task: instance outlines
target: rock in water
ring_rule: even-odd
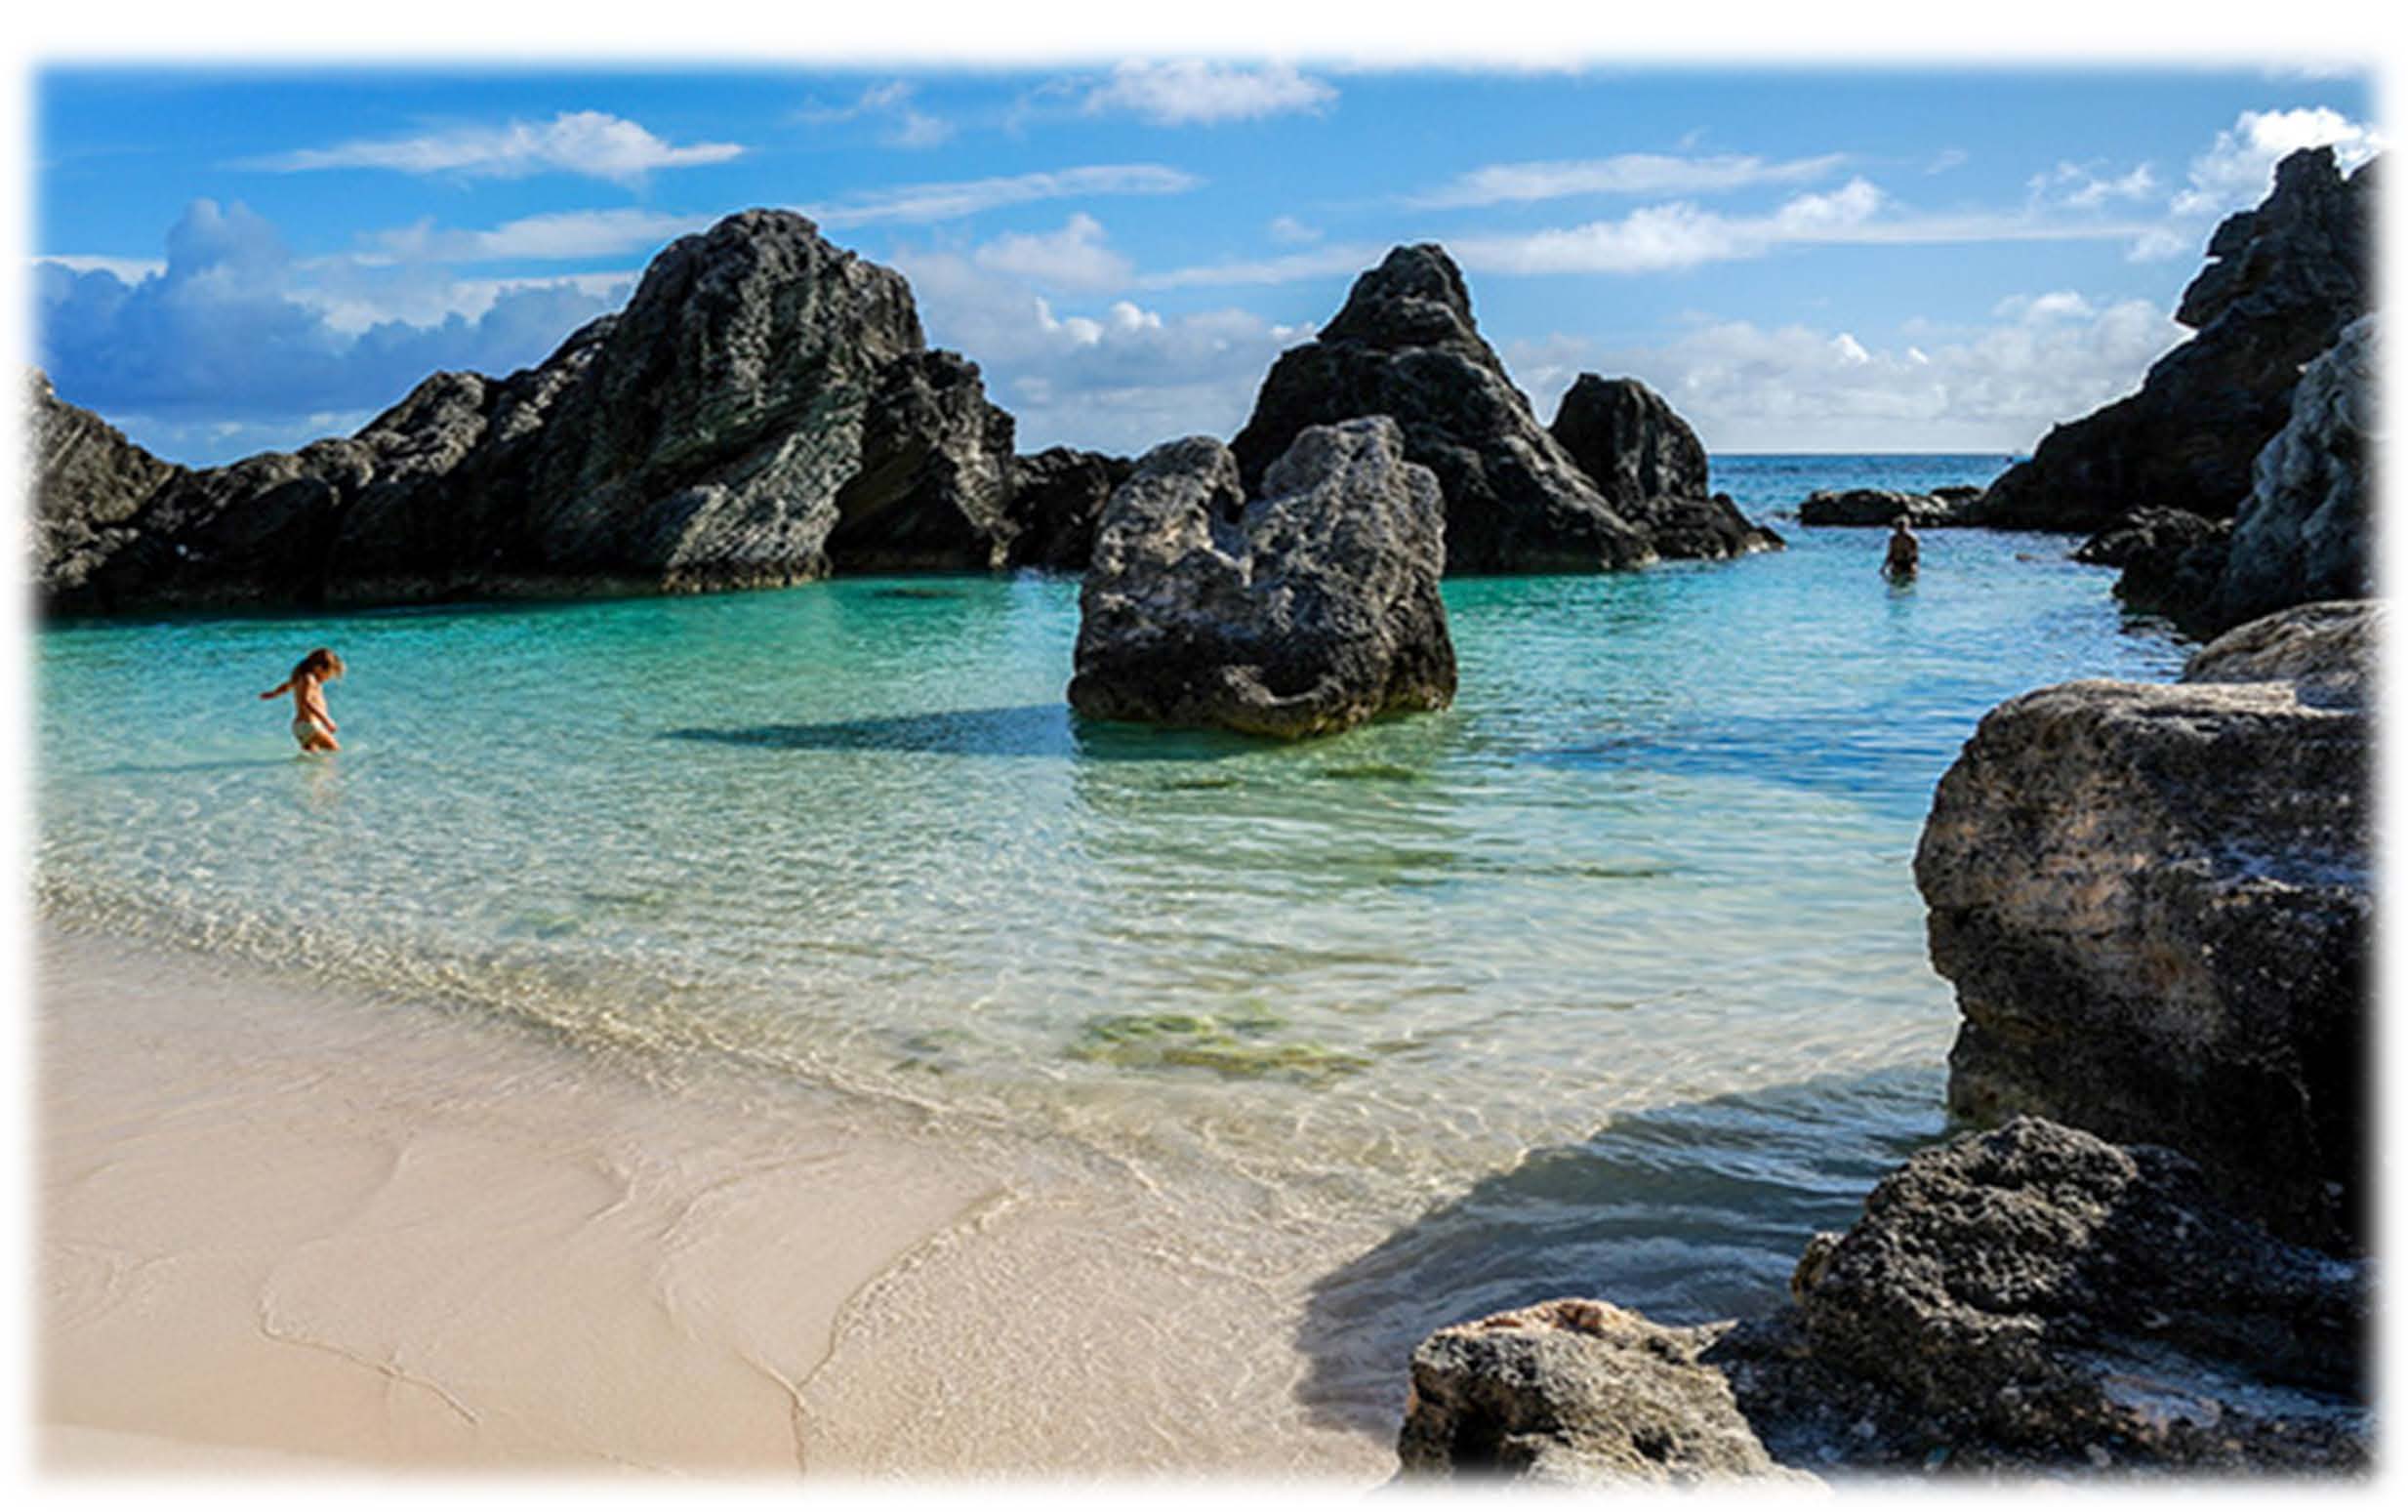
[[[1090,559],[1097,523],[1113,492],[1129,477],[1134,466],[1128,459],[1061,447],[1015,458],[1009,514],[1011,529],[1008,564],[1082,573]]]
[[[1394,421],[1379,417],[1303,430],[1263,475],[1263,497],[1246,502],[1235,457],[1215,440],[1199,436],[1159,446],[1144,456],[1105,509],[1081,598],[1082,621],[1069,702],[1086,717],[1229,729],[1290,738],[1335,732],[1391,711],[1443,709],[1456,690],[1455,663],[1440,591],[1442,514],[1436,478],[1404,460],[1404,441]]]
[[[1282,353],[1263,383],[1252,416],[1231,444],[1247,486],[1255,486],[1305,428],[1380,414],[1392,417],[1403,430],[1406,457],[1435,473],[1444,497],[1446,566],[1452,573],[1586,571],[1642,565],[1657,555],[1646,533],[1614,511],[1559,443],[1535,423],[1528,398],[1511,383],[1494,351],[1478,333],[1463,277],[1440,246],[1423,244],[1397,248],[1356,282],[1343,308],[1314,341]]]
[[[2145,509],[2129,511],[2090,538],[2071,554],[2075,560],[2090,564],[2126,568],[2136,562],[2177,555],[2201,543],[2228,538],[2229,525],[2178,510]]]
[[[152,456],[97,416],[57,399],[47,376],[28,369],[25,401],[27,451],[33,473],[29,521],[36,597],[45,600],[80,593],[91,575],[138,535],[133,522],[144,503],[182,470]]]
[[[2294,396],[2290,421],[2256,458],[2253,489],[2236,515],[2224,572],[2195,628],[2214,633],[2289,606],[2315,600],[2361,597],[2371,591],[2374,487],[2369,475],[2375,445],[2376,316],[2368,315],[2347,326],[2334,346],[2305,370]]]
[[[2224,1200],[2295,1241],[2347,1251],[2364,1242],[2368,954],[2373,916],[2365,665],[2376,637],[2373,604],[2301,607],[2237,631],[2199,654],[2180,684],[2077,682],[2025,694],[1991,712],[1939,786],[1915,862],[1936,969],[1954,982],[1964,1022],[1950,1059],[1950,1108],[1981,1123],[2031,1112],[2124,1141],[2171,1145],[2199,1163]]]
[[[2253,460],[2288,419],[2299,371],[2367,307],[2371,290],[2369,255],[2374,164],[2367,164],[2344,181],[2330,147],[2295,151],[2278,166],[2275,186],[2263,205],[2225,220],[2208,243],[2209,266],[2189,285],[2174,318],[2198,333],[2152,365],[2140,391],[2048,433],[2029,458],[1996,479],[1976,510],[1979,523],[2006,528],[2097,531],[2132,508],[2172,508],[2217,519],[2230,518],[2251,490]]]
[[[755,209],[671,244],[651,263],[625,311],[589,323],[541,365],[502,379],[438,373],[354,436],[197,472],[175,470],[136,497],[145,475],[128,475],[106,504],[81,512],[116,521],[105,536],[44,524],[63,554],[42,562],[46,608],[80,612],[154,604],[352,601],[601,591],[658,592],[774,585],[849,569],[987,568],[1008,555],[1012,420],[986,400],[975,365],[927,347],[904,278],[827,243],[800,215]]]
[[[1658,554],[1667,558],[1723,558],[1782,546],[1778,535],[1746,520],[1727,494],[1710,494],[1707,453],[1694,432],[1662,397],[1635,379],[1608,380],[1583,372],[1565,393],[1549,431],[1615,512],[1647,533]]]
[[[1888,528],[1902,514],[1916,528],[1928,528],[1966,524],[1970,502],[1960,492],[1949,498],[1938,493],[1918,493],[1877,488],[1852,488],[1839,490],[1818,490],[1800,503],[1797,512],[1800,523],[1811,525]]]

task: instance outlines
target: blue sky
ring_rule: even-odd
[[[2384,145],[2363,78],[2296,70],[1759,71],[1655,68],[1435,72],[1227,61],[1131,61],[1052,67],[553,72],[47,68],[35,78],[34,353],[61,389],[171,460],[210,463],[353,429],[438,366],[500,372],[538,361],[577,324],[622,303],[647,257],[672,238],[753,204],[804,209],[833,239],[910,274],[931,341],[977,359],[1029,449],[1059,442],[1130,452],[1177,434],[1235,430],[1270,359],[1336,310],[1354,274],[1398,241],[1438,239],[1465,266],[1483,328],[1546,417],[1576,371],[1635,374],[1665,392],[1715,450],[2025,451],[2048,427],[2126,391],[2181,332],[2167,316],[2218,219],[2262,197],[2273,160],[2294,145],[2330,141],[2353,163]]]

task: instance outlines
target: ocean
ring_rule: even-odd
[[[1810,1233],[1848,1224],[1872,1179],[1943,1131],[1944,1056],[1957,1025],[1949,987],[1930,970],[1910,861],[1934,786],[1985,711],[2021,690],[2078,677],[2169,678],[2188,648],[2118,610],[2108,571],[2070,562],[2068,537],[1927,531],[1921,581],[1899,590],[1878,577],[1883,532],[1803,528],[1782,513],[1814,488],[1986,482],[2006,458],[1770,456],[1718,458],[1714,484],[1789,537],[1785,552],[1625,574],[1449,580],[1445,591],[1462,679],[1454,707],[1300,745],[1076,722],[1062,700],[1078,623],[1078,583],[1055,577],[854,579],[737,595],[56,623],[36,633],[36,905],[57,928],[182,946],[376,995],[397,1013],[477,1015],[674,1088],[792,1086],[905,1108],[925,1126],[1057,1145],[1197,1199],[1185,1243],[1238,1267],[1259,1234],[1305,1262],[1301,1330],[1326,1342],[1305,1389],[1327,1411],[1375,1432],[1403,1384],[1395,1348],[1439,1323],[1568,1292],[1601,1295],[1681,1323],[1774,1300]],[[318,643],[349,662],[329,699],[347,749],[331,760],[294,755],[287,703],[256,699]]]

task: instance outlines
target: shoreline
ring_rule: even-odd
[[[915,1128],[893,1111],[811,1088],[669,1090],[508,1026],[281,980],[254,967],[36,920],[32,933],[37,1109],[35,1466],[45,1474],[417,1470],[723,1475],[1309,1473],[1367,1486],[1394,1467],[1387,1443],[1308,1421],[1291,1386],[1303,1372],[1278,1286],[1167,1253],[1145,1230],[1175,1216],[1125,1180],[1057,1153]]]

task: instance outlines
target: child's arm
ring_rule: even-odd
[[[289,678],[274,688],[259,695],[262,700],[269,700],[282,695],[292,688],[292,682]]]

